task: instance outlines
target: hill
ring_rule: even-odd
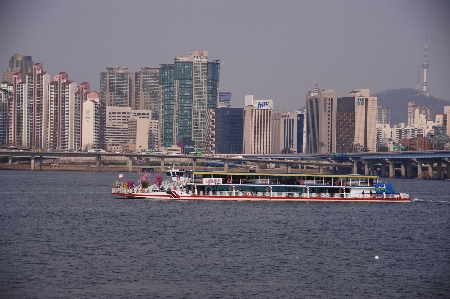
[[[420,107],[425,106],[432,109],[433,115],[437,113],[443,113],[444,109],[444,106],[450,106],[450,101],[448,101],[430,96],[431,97],[426,97],[420,94],[417,94],[415,90],[410,88],[405,88],[401,89],[394,89],[388,90],[371,95],[378,98],[378,106],[390,109],[390,119],[391,125],[394,124],[403,123],[407,124],[407,108],[409,102],[414,102],[416,106]]]

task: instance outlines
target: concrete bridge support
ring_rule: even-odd
[[[428,164],[428,177],[432,178],[433,176],[433,164],[435,163],[431,162]]]
[[[228,172],[230,170],[228,168],[229,166],[227,161],[224,161],[224,172]]]
[[[319,174],[323,174],[323,166],[321,165],[319,165]]]
[[[165,171],[165,162],[163,157],[160,158],[160,163],[161,167],[162,171],[161,169],[162,172]]]
[[[423,178],[422,169],[422,164],[419,160],[417,163],[417,178],[421,179]]]
[[[8,164],[12,164],[13,162],[13,161],[12,157],[9,157],[8,162]]]
[[[31,158],[31,170],[34,171],[35,169],[35,158],[33,155]]]
[[[443,178],[442,171],[442,162],[440,161],[437,162],[437,168],[436,166],[437,170],[436,177],[439,179]]]
[[[364,173],[365,175],[369,175],[369,163],[370,162],[366,161],[364,163]]]
[[[358,174],[358,162],[357,160],[353,160],[352,174]]]
[[[384,161],[383,161],[381,165],[381,177],[386,177],[386,165]]]
[[[97,155],[96,163],[97,171],[100,172],[101,165],[101,161],[102,159],[101,155]]]
[[[291,168],[291,164],[286,164],[287,169],[287,173],[291,173],[292,172]],[[319,166],[320,173],[322,173],[321,170],[322,171],[320,167]]]
[[[406,176],[407,178],[411,178],[413,177],[412,170],[412,161],[407,161],[406,163],[405,161],[406,167]]]
[[[450,179],[450,163],[448,160],[446,163],[446,179]]]
[[[132,172],[132,157],[128,157],[128,165],[127,165],[128,167],[128,171],[131,172]]]
[[[389,161],[389,178],[394,178],[395,176],[395,163],[393,161]]]
[[[375,164],[374,162],[370,162],[369,165],[369,174],[372,175],[374,174],[374,164]]]
[[[192,169],[193,170],[195,171],[196,167],[196,163],[197,159],[193,158],[192,161],[193,164]],[[225,166],[225,163],[224,164]]]
[[[404,178],[406,177],[406,164],[405,162],[401,162],[401,177]]]

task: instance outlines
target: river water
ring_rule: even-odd
[[[450,298],[450,181],[391,179],[397,191],[411,193],[412,203],[340,203],[194,202],[117,199],[109,195],[114,180],[118,180],[118,173],[110,172],[0,171],[0,298],[345,298]],[[137,173],[125,173],[125,178],[137,181]]]

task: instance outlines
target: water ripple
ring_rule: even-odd
[[[413,204],[371,203],[279,203],[237,202],[190,202],[112,199],[109,195],[111,183],[118,177],[117,173],[102,173],[0,171],[0,178],[3,187],[0,202],[0,298],[248,298],[302,298],[306,297],[323,298],[450,298],[450,235],[448,181],[395,180],[396,189],[413,194]]]

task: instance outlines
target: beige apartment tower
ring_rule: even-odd
[[[272,100],[268,100],[254,99],[252,94],[245,96],[244,117],[243,147],[243,154],[259,154],[264,155],[272,153],[272,145],[271,140],[272,124],[273,102]]]

